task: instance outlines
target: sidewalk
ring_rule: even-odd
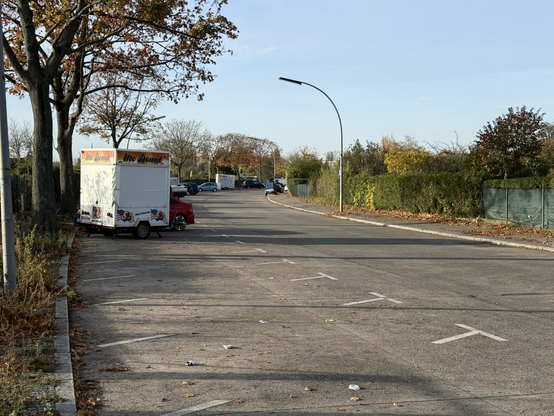
[[[290,208],[321,215],[325,215],[340,219],[365,223],[370,225],[401,229],[455,238],[506,246],[554,252],[554,237],[547,232],[540,233],[528,228],[517,231],[506,228],[501,231],[489,224],[465,225],[450,223],[446,220],[442,222],[408,219],[379,215],[368,212],[361,212],[345,210],[341,215],[337,215],[337,208],[304,201],[287,195],[275,195],[269,194],[268,200],[276,204]]]

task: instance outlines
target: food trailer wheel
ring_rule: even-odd
[[[137,226],[133,231],[134,236],[140,239],[145,239],[149,237],[151,230],[151,229],[149,224],[145,222],[140,222]]]

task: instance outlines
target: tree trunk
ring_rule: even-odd
[[[65,106],[57,111],[57,124],[58,130],[57,135],[58,153],[60,161],[60,177],[61,199],[61,204],[60,213],[72,215],[76,212],[76,201],[74,193],[73,180],[72,140],[75,124],[74,120],[70,120],[69,109]]]
[[[40,77],[36,77],[37,84],[28,90],[32,108],[34,121],[32,175],[32,208],[31,213],[33,222],[40,231],[57,231],[56,216],[56,207],[52,160],[53,156],[53,124],[49,96],[49,83]]]

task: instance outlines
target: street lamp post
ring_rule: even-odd
[[[304,84],[309,86],[319,91],[327,97],[333,106],[337,114],[339,122],[340,130],[340,160],[339,177],[340,181],[339,188],[339,200],[340,212],[343,212],[343,132],[341,119],[337,108],[334,103],[328,95],[323,91],[317,87],[313,85],[306,82],[290,79],[289,78],[279,77],[279,81],[280,80],[300,85]]]

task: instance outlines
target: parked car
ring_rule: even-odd
[[[200,192],[201,191],[208,191],[217,192],[218,188],[217,183],[211,182],[206,182],[198,186]]]
[[[189,189],[189,187],[181,184],[177,184],[179,185],[171,185],[170,188],[171,193],[170,195],[174,197],[179,198],[187,196],[190,194]]]
[[[191,195],[195,195],[199,192],[199,188],[197,184],[196,183],[188,182],[183,183],[187,185],[190,187],[191,191]]]
[[[286,179],[275,179],[275,183],[276,182],[280,185],[283,190],[280,192],[287,192],[288,190],[286,183]]]
[[[194,217],[193,208],[192,204],[181,201],[173,197],[170,197],[170,229],[177,231],[183,231],[188,224],[194,224]]]
[[[249,188],[253,188],[264,189],[264,184],[260,183],[259,181],[253,180],[247,180],[242,183],[242,186],[247,189]]]

